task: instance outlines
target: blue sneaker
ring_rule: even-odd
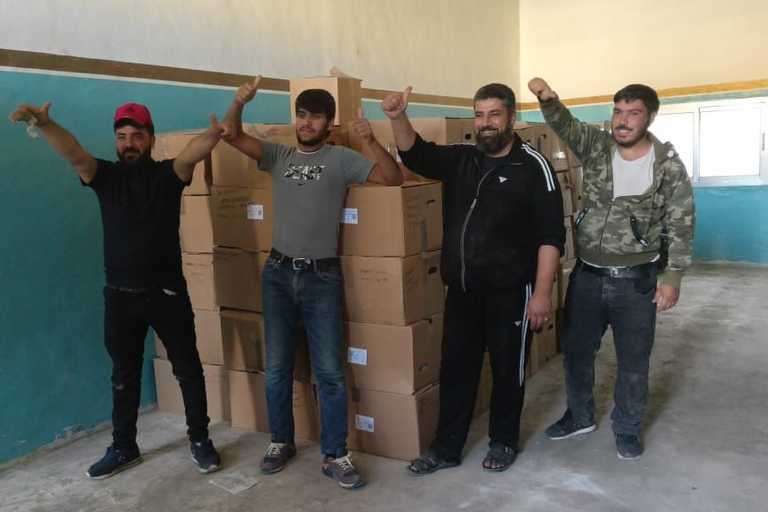
[[[101,459],[90,467],[86,473],[87,476],[93,479],[104,479],[138,464],[143,460],[137,446],[130,448],[122,448],[118,449],[111,445]]]
[[[192,458],[197,465],[199,473],[207,474],[218,470],[221,465],[221,460],[219,455],[210,439],[205,439],[204,441],[196,442],[192,442],[190,446],[192,454]]]

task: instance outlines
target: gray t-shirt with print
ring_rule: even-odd
[[[274,218],[273,231],[273,247],[285,255],[292,257],[326,258],[338,256],[338,239],[342,208],[345,199],[347,184],[366,182],[374,163],[346,147],[325,144],[316,152],[306,153],[294,147],[262,141],[262,157],[259,163],[259,169],[272,173]]]

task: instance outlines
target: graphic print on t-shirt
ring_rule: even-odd
[[[298,185],[304,185],[307,181],[319,180],[324,170],[325,165],[319,165],[315,164],[311,165],[302,165],[290,163],[287,168],[284,174],[284,177],[299,181]]]

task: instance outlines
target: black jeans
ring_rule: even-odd
[[[449,460],[460,460],[472,418],[479,378],[486,349],[489,353],[493,377],[489,427],[490,443],[499,442],[514,448],[518,447],[520,419],[524,396],[525,362],[530,351],[530,331],[526,313],[527,301],[532,291],[530,286],[524,286],[517,290],[495,290],[480,292],[463,292],[459,287],[450,286],[446,298],[440,379],[440,411],[437,433],[432,448],[440,457]]]
[[[189,439],[195,442],[208,438],[208,416],[203,371],[196,345],[193,311],[186,291],[172,292],[157,288],[139,292],[121,291],[108,286],[104,288],[105,306],[105,345],[113,363],[112,377],[113,401],[113,440],[116,447],[125,448],[136,446],[136,425],[140,400],[141,378],[143,362],[144,344],[149,325],[153,328],[163,341],[175,375],[180,384],[185,408]]]
[[[594,422],[595,406],[593,394],[595,358],[608,325],[612,328],[617,361],[617,376],[614,395],[615,406],[612,415],[614,433],[640,435],[648,397],[649,362],[655,334],[656,305],[652,302],[656,292],[656,272],[652,269],[646,277],[634,278],[604,277],[587,272],[580,262],[571,274],[567,295],[564,331],[561,342],[563,351],[568,407],[577,423],[590,424]]]

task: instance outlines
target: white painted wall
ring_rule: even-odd
[[[0,48],[32,51],[234,73],[257,74],[280,78],[326,74],[332,65],[363,79],[365,88],[398,89],[410,84],[420,93],[470,97],[479,86],[492,81],[503,81],[513,86],[518,83],[518,0],[487,0],[481,4],[455,0],[63,0],[0,0],[0,19],[4,20],[0,34]]]
[[[543,76],[565,98],[611,94],[630,82],[644,82],[658,89],[768,78],[768,1],[764,0],[611,0],[520,0],[520,32],[521,50],[520,65],[521,87],[525,89],[524,101],[532,101],[533,97],[527,91],[527,81],[534,76]]]

